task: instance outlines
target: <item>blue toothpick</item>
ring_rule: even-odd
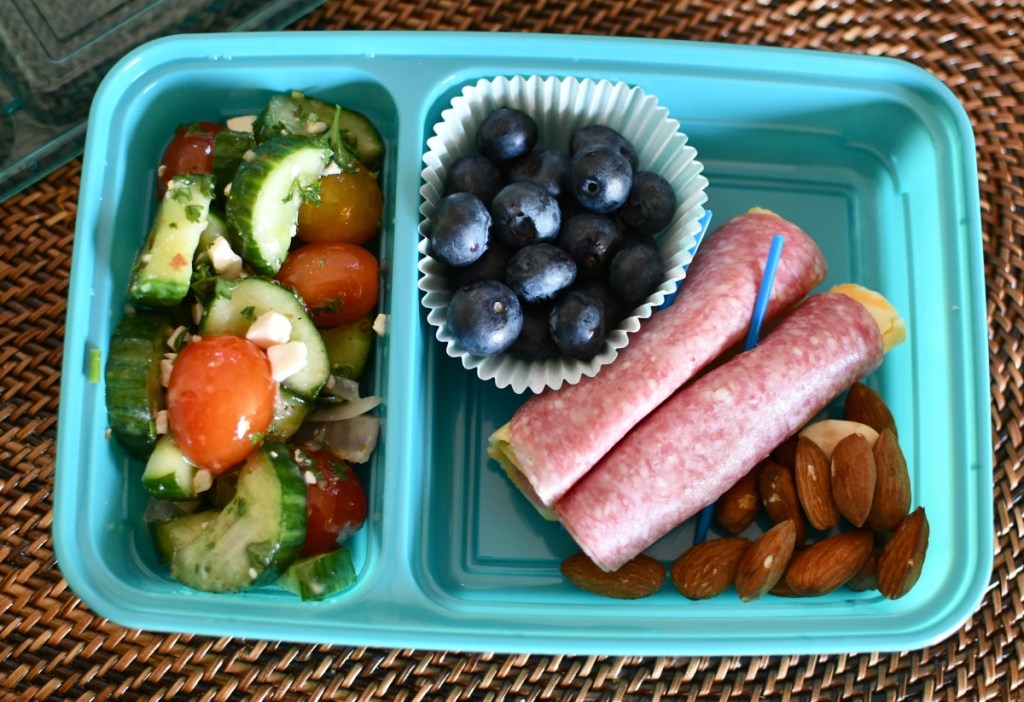
[[[764,271],[758,292],[744,349],[748,351],[756,347],[764,319],[784,241],[783,235],[777,233],[772,239]],[[701,513],[694,537],[694,545],[701,543],[706,539],[714,508],[713,504],[704,508]]]

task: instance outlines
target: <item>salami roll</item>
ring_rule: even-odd
[[[847,294],[827,293],[812,296],[782,321],[755,349],[742,353],[683,388],[635,428],[556,504],[554,512],[579,545],[602,569],[615,570],[718,497],[854,382],[873,371],[880,363],[884,352],[882,327],[867,306]]]
[[[690,266],[674,304],[656,313],[635,333],[616,361],[580,383],[536,395],[523,404],[510,421],[490,437],[488,453],[503,466],[511,479],[538,508],[550,507],[634,426],[711,361],[742,340],[747,331],[773,234],[786,237],[765,318],[774,318],[800,300],[826,276],[826,265],[819,247],[799,227],[766,210],[752,210],[728,221],[705,240]]]

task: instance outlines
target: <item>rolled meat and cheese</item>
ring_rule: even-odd
[[[845,389],[877,368],[886,350],[906,338],[902,319],[883,297],[859,286],[847,285],[810,297],[783,320],[753,349],[738,355],[683,388],[640,423],[555,505],[555,514],[586,554],[603,570],[614,571],[678,525],[714,501]]]
[[[819,247],[801,228],[766,210],[756,209],[729,220],[708,237],[695,257],[673,305],[658,312],[638,330],[616,360],[593,377],[583,379],[577,384],[547,391],[528,399],[507,423],[490,436],[488,454],[503,466],[512,481],[543,514],[597,463],[628,432],[674,392],[725,351],[741,342],[748,328],[772,237],[780,233],[786,239],[765,317],[773,320],[806,296],[826,276],[826,264]]]

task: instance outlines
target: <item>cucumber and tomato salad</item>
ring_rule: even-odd
[[[272,96],[260,115],[226,121],[183,124],[173,134],[157,169],[155,216],[134,263],[128,284],[128,308],[112,339],[105,373],[109,434],[134,458],[146,463],[140,479],[153,500],[174,500],[180,516],[150,523],[157,552],[176,580],[195,589],[226,593],[273,581],[307,599],[320,599],[348,587],[356,576],[345,542],[366,520],[368,502],[358,475],[333,447],[299,439],[307,415],[319,406],[339,401],[329,390],[337,381],[358,384],[372,346],[371,319],[378,301],[378,262],[366,246],[380,230],[384,199],[378,181],[384,146],[379,134],[365,115],[295,92]]]

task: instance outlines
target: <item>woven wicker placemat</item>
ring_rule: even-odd
[[[1024,532],[1021,455],[1024,450],[1024,380],[1021,376],[1024,273],[1024,0],[922,2],[833,0],[689,2],[569,0],[505,2],[382,0],[375,2],[329,2],[296,24],[295,29],[428,29],[596,33],[825,49],[898,57],[927,68],[947,84],[967,108],[977,135],[990,337],[991,388],[994,441],[995,563],[990,585],[980,608],[958,633],[927,649],[897,654],[794,657],[682,658],[531,656],[316,646],[147,633],[123,628],[94,615],[68,588],[56,565],[50,535],[57,407],[70,255],[81,164],[74,161],[0,207],[0,699],[378,699],[426,700],[769,699],[1024,699],[1024,639],[1021,635]]]

